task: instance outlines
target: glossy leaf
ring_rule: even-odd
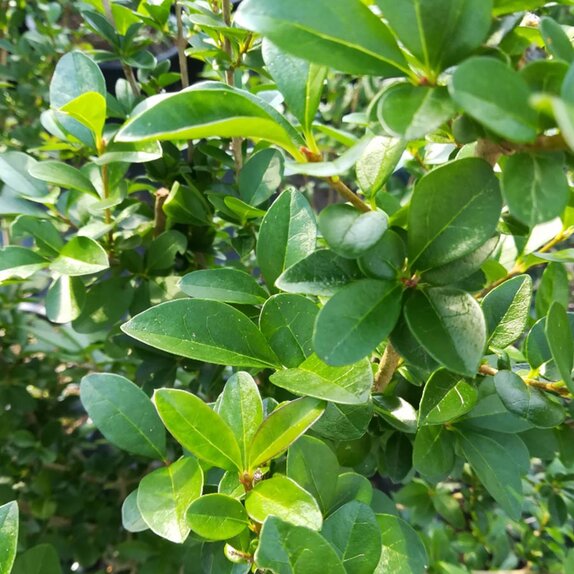
[[[360,405],[348,405],[332,403],[328,403],[323,415],[313,427],[313,431],[320,436],[332,440],[355,440],[361,438],[366,432],[373,415],[373,406],[371,401]]]
[[[66,114],[86,127],[94,134],[97,143],[100,141],[104,127],[106,118],[106,98],[98,92],[89,91],[80,95],[76,98],[70,101],[60,108],[59,111]]]
[[[37,160],[21,152],[15,151],[0,152],[0,180],[16,191],[19,196],[36,201],[42,201],[48,194],[48,187],[42,182],[30,175],[30,171],[38,164]]]
[[[196,188],[190,185],[183,186],[178,184],[174,184],[163,206],[163,210],[170,220],[175,223],[191,224],[200,226],[210,224],[212,217],[211,210],[209,205],[202,193]]]
[[[260,331],[247,317],[237,310],[221,302],[197,300],[174,300],[151,308],[138,315],[122,326],[122,330],[135,339],[159,349],[190,358],[217,364],[262,368],[276,365],[278,361]]]
[[[531,142],[536,136],[537,114],[528,104],[530,93],[525,80],[515,71],[500,60],[486,57],[479,57],[467,60],[457,68],[449,85],[450,94],[456,103],[470,116],[501,137],[517,142]],[[491,88],[497,85],[497,89]]]
[[[375,571],[380,558],[381,550],[381,532],[375,514],[367,505],[355,501],[345,504],[328,517],[324,524],[322,531],[323,536],[331,543],[336,550],[348,574],[370,574]]]
[[[200,399],[191,393],[177,389],[160,389],[155,392],[153,399],[159,415],[167,429],[182,446],[197,457],[211,464],[227,470],[242,470],[242,459],[239,444],[232,429],[222,417],[215,412]]]
[[[322,401],[313,398],[305,397],[290,402],[275,409],[258,429],[253,439],[249,452],[249,468],[254,469],[269,461],[283,452],[312,426],[320,417],[326,407]]]
[[[250,305],[258,305],[266,301],[267,295],[264,290],[251,275],[241,270],[230,268],[215,268],[195,271],[184,276],[179,283],[179,287],[185,294],[200,299],[230,303]]]
[[[191,503],[201,495],[203,484],[203,473],[199,464],[194,458],[184,457],[169,466],[155,470],[143,478],[137,490],[137,502],[142,518],[154,533],[172,542],[180,544],[186,540],[190,531],[186,514]]]
[[[332,574],[346,574],[346,570],[333,547],[318,533],[308,528],[291,524],[271,515],[265,522],[261,531],[260,541],[255,554],[255,563],[260,568],[269,569],[277,574],[307,574],[311,572],[328,572]]]
[[[32,165],[29,171],[30,175],[42,181],[67,189],[72,189],[94,195],[98,194],[89,178],[81,171],[65,163],[57,161],[43,161]]]
[[[364,254],[358,261],[360,269],[368,276],[378,279],[389,280],[396,279],[404,265],[406,257],[406,247],[400,236],[392,230],[387,230],[377,244]]]
[[[563,264],[555,262],[551,262],[545,268],[536,293],[535,304],[536,316],[541,317],[547,315],[551,306],[554,302],[558,302],[566,308],[569,304],[570,290],[570,283],[567,271]]]
[[[574,366],[574,341],[567,313],[563,306],[559,302],[554,302],[551,306],[547,316],[545,331],[550,350],[561,377],[571,391],[574,389],[574,384],[571,373]]]
[[[48,266],[49,262],[37,253],[27,248],[16,246],[7,246],[0,250],[0,282],[15,277],[25,279],[31,276],[38,271]]]
[[[291,479],[280,475],[276,475],[271,478],[260,482],[247,494],[245,507],[251,519],[261,523],[269,516],[274,516],[296,526],[302,526],[317,531],[321,529],[323,521],[321,511],[314,497]]]
[[[453,433],[449,431],[442,425],[436,425],[432,426],[423,426],[418,430],[414,440],[413,457],[413,465],[417,472],[426,479],[434,483],[445,480],[453,469],[455,462],[454,439]]]
[[[81,236],[76,236],[66,243],[55,260],[50,265],[51,270],[64,275],[73,276],[78,276],[89,275],[103,271],[109,267],[108,255],[101,245],[89,237]]]
[[[498,182],[491,168],[483,159],[468,158],[449,163],[432,171],[421,179],[416,186],[411,202],[408,218],[409,231],[408,240],[409,264],[415,269],[422,271],[442,266],[474,252],[493,236],[500,216],[502,201]]]
[[[187,510],[187,520],[191,530],[203,538],[210,540],[225,540],[238,535],[247,528],[249,522],[247,513],[241,503],[228,495],[214,493],[202,496],[193,501]]]
[[[13,239],[30,236],[34,239],[39,254],[45,257],[53,257],[57,255],[65,243],[59,231],[51,221],[39,218],[29,215],[19,215],[14,221],[10,228],[11,234]]]
[[[387,229],[388,219],[385,213],[381,211],[373,211],[362,213],[352,206],[347,204],[336,204],[327,207],[321,213],[319,219],[319,228],[325,240],[331,249],[338,255],[348,258],[357,258],[374,246],[381,238]]]
[[[313,353],[312,340],[315,321],[318,311],[317,305],[307,298],[298,295],[286,294],[278,294],[268,299],[262,309],[259,322],[260,329],[271,347],[284,366],[292,368],[299,366],[303,361]]]
[[[137,497],[138,493],[136,489],[129,494],[125,499],[123,503],[121,512],[122,516],[122,527],[129,532],[135,533],[144,531],[150,529],[143,519],[137,505]]]
[[[48,319],[52,322],[61,324],[70,322],[78,318],[84,305],[86,294],[84,285],[81,280],[74,277],[62,276],[56,279],[49,288],[45,299],[46,313]]]
[[[554,58],[563,60],[569,63],[574,60],[574,48],[570,39],[560,24],[551,18],[545,17],[540,20],[540,31],[547,49]]]
[[[489,335],[488,342],[492,347],[503,349],[515,342],[525,330],[529,314],[532,297],[532,281],[529,275],[521,275],[505,282],[487,295],[482,302],[482,308],[485,318]]]
[[[518,375],[510,371],[502,370],[497,373],[494,378],[497,392],[502,401],[509,411],[525,419],[540,428],[552,428],[560,425],[565,420],[565,412],[561,405],[553,400],[542,391],[529,385]]]
[[[404,433],[417,433],[417,414],[413,406],[402,397],[388,396],[377,394],[373,396],[373,404],[375,412],[385,420],[390,425],[394,428]]]
[[[368,401],[373,381],[372,369],[367,359],[348,366],[336,367],[324,363],[316,355],[312,355],[296,368],[278,371],[270,376],[270,381],[275,385],[298,395],[314,397],[336,403],[349,404],[362,404]]]
[[[13,501],[0,506],[0,572],[7,574],[11,572],[12,567],[16,554],[18,540],[19,522],[19,515],[17,502]]]
[[[283,155],[278,151],[270,148],[261,151],[255,154],[246,162],[241,171],[239,177],[239,191],[241,199],[250,205],[257,206],[269,199],[277,189],[281,183],[284,170],[284,160]]]
[[[387,26],[364,5],[358,0],[346,0],[336,3],[325,0],[318,0],[310,6],[303,0],[295,0],[286,5],[270,0],[248,0],[242,4],[236,16],[236,22],[241,26],[264,36],[282,49],[298,57],[353,74],[370,74],[389,77],[403,74],[406,69],[406,62],[396,42]],[[347,25],[352,20],[353,26]]]
[[[480,307],[471,295],[455,289],[437,287],[414,293],[406,302],[405,315],[409,328],[426,352],[438,362],[455,373],[472,377],[476,375],[482,356],[486,341],[486,328],[484,316]]]
[[[315,217],[308,202],[302,194],[294,190],[288,190],[283,192],[270,208],[262,221],[256,253],[258,265],[269,287],[274,286],[276,280],[285,270],[315,251],[316,231]]]
[[[353,283],[341,289],[327,303],[319,313],[315,327],[314,342],[315,353],[328,364],[335,366],[351,364],[369,355],[392,331],[400,315],[402,290],[399,284],[394,282],[365,279]]]

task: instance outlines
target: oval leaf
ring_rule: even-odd
[[[241,503],[228,495],[214,493],[197,498],[190,506],[187,512],[187,519],[191,530],[203,538],[214,541],[228,539],[238,535],[248,527],[249,522],[247,513]]]

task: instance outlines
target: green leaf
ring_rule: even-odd
[[[397,84],[384,91],[377,107],[378,118],[387,131],[396,136],[409,140],[421,139],[428,134],[434,132],[450,119],[456,115],[457,109],[446,88],[441,87],[437,88],[433,87],[415,86],[411,84]]]
[[[249,468],[253,470],[274,458],[283,452],[312,426],[322,416],[325,406],[322,401],[308,397],[304,397],[290,402],[275,409],[259,428],[254,437],[249,450]]]
[[[265,38],[262,45],[263,57],[268,71],[271,75],[277,87],[284,97],[287,105],[292,114],[299,120],[305,132],[309,132],[319,106],[327,73],[327,69],[293,56],[285,52]]]
[[[212,218],[211,209],[206,199],[198,189],[190,185],[183,186],[176,183],[172,188],[163,206],[163,211],[173,223],[178,223],[195,225],[199,226],[210,225]]]
[[[338,255],[352,259],[361,256],[378,242],[386,231],[388,224],[388,219],[385,213],[381,211],[373,211],[362,213],[352,206],[347,204],[335,204],[329,206],[322,211],[319,218],[319,228],[325,240],[331,249]]]
[[[54,281],[48,290],[45,301],[46,311],[46,315],[51,322],[62,324],[71,322],[79,317],[86,300],[86,291],[83,282],[75,277],[61,276]]]
[[[516,520],[520,518],[522,506],[522,494],[521,473],[512,456],[503,445],[490,435],[466,430],[458,434],[458,436],[462,452],[485,488],[511,519]]]
[[[428,381],[424,389],[419,408],[419,425],[433,425],[449,423],[470,411],[477,402],[477,392],[474,386],[460,377],[449,372],[445,368],[435,372]]]
[[[62,570],[58,553],[52,544],[40,544],[31,548],[19,556],[14,564],[12,574],[62,574]],[[10,574],[9,570],[6,574]]]
[[[38,254],[47,257],[53,257],[57,255],[64,244],[64,240],[60,232],[51,221],[28,215],[19,215],[13,223],[10,228],[12,239],[21,238],[29,236],[33,238],[38,250]]]
[[[552,354],[549,347],[545,332],[546,328],[546,317],[544,317],[535,323],[527,335],[524,347],[524,353],[531,367],[537,369],[544,363],[552,359]]]
[[[396,279],[404,265],[406,256],[406,248],[404,242],[398,234],[391,230],[387,230],[377,244],[364,254],[358,261],[360,269],[368,276],[378,279],[389,280]]]
[[[262,221],[256,250],[257,262],[267,283],[271,287],[284,270],[290,267],[313,252],[315,248],[317,230],[314,214],[308,202],[301,193],[291,189],[283,192],[270,208]]]
[[[18,504],[14,501],[0,506],[0,572],[7,574],[11,572],[12,567],[16,554],[18,540],[19,520]]]
[[[570,39],[564,30],[562,26],[553,19],[549,17],[543,17],[540,22],[539,29],[546,47],[548,51],[554,58],[563,60],[569,63],[574,60],[574,48]]]
[[[220,468],[228,470],[242,470],[242,460],[240,447],[233,430],[227,422],[200,399],[191,393],[177,389],[164,389],[157,389],[153,399],[159,415],[167,429],[182,446],[198,458]]]
[[[334,367],[326,364],[313,354],[296,368],[278,371],[270,376],[270,381],[275,385],[298,395],[315,397],[336,403],[349,404],[362,404],[368,401],[373,381],[373,376],[370,364],[366,359],[348,366]]]
[[[213,541],[228,539],[238,535],[248,527],[249,522],[247,513],[241,503],[228,495],[214,493],[203,496],[193,501],[187,512],[187,520],[191,530],[203,538]]]
[[[511,214],[523,223],[531,227],[551,220],[561,215],[567,206],[570,193],[568,182],[564,169],[564,156],[560,153],[533,154],[523,153],[517,153],[509,157],[504,166],[502,184],[503,194]]]
[[[227,381],[217,404],[217,411],[221,417],[227,424],[234,434],[239,446],[244,467],[248,464],[247,455],[253,439],[264,418],[263,405],[257,385],[251,376],[245,372],[236,372]]]
[[[30,175],[42,181],[67,189],[71,189],[97,196],[97,192],[89,178],[81,171],[65,163],[57,161],[43,161],[32,165],[29,170]]]
[[[322,437],[332,440],[355,440],[361,438],[366,432],[373,415],[373,406],[371,402],[360,405],[348,405],[332,403],[328,403],[323,415],[313,427],[313,431]]]
[[[312,354],[312,340],[315,321],[318,311],[317,305],[307,298],[298,295],[284,294],[278,294],[268,299],[262,309],[259,324],[261,331],[268,341],[272,349],[279,358],[283,365],[293,368],[298,366],[308,357]]]
[[[402,43],[424,67],[426,72],[439,72],[463,59],[479,48],[487,36],[491,26],[492,0],[461,0],[455,3],[448,0],[408,0],[399,3],[392,0],[377,0],[385,18]]]
[[[408,218],[408,248],[410,265],[415,269],[422,271],[442,266],[461,258],[475,251],[493,236],[501,213],[502,201],[498,181],[491,168],[483,159],[468,158],[451,162],[432,171],[421,179],[416,186],[411,202]]]
[[[333,547],[318,533],[308,528],[293,525],[271,515],[264,523],[261,532],[260,541],[255,554],[255,564],[260,568],[268,569],[277,574],[308,574],[312,572],[329,572],[329,574],[346,574],[346,571]]]
[[[184,255],[187,248],[187,239],[183,233],[174,230],[170,230],[162,233],[153,240],[146,255],[146,269],[151,272],[160,272],[169,270],[173,267],[177,253]]]
[[[394,172],[406,148],[406,144],[402,139],[383,136],[376,136],[370,141],[356,165],[357,180],[362,191],[368,198],[372,198],[384,185],[388,179]]]
[[[535,308],[537,317],[543,317],[547,314],[553,302],[558,302],[565,307],[568,307],[570,294],[570,283],[566,267],[561,263],[551,262],[544,271],[536,293],[535,304]]]
[[[322,529],[323,536],[332,544],[343,563],[347,574],[372,574],[377,566],[381,553],[381,532],[375,515],[369,506],[359,502],[353,501],[342,506],[327,518]]]
[[[180,281],[179,286],[182,291],[189,296],[207,300],[238,304],[257,305],[264,303],[268,295],[252,276],[241,270],[230,268],[219,268],[217,269],[208,269],[195,271],[184,276]]]
[[[338,478],[336,499],[334,504],[330,511],[331,512],[349,502],[356,501],[366,504],[370,504],[373,497],[373,486],[366,477],[355,472],[345,472],[340,474]]]
[[[186,140],[217,136],[222,137],[241,137],[263,139],[283,147],[297,158],[302,158],[298,148],[303,142],[294,128],[270,104],[246,91],[237,89],[218,82],[201,82],[176,94],[158,96],[151,98],[138,106],[130,119],[120,130],[116,136],[116,141],[122,142]]]
[[[413,406],[401,397],[380,395],[376,393],[373,398],[374,411],[386,421],[391,426],[404,433],[417,433],[417,414]]]
[[[38,271],[48,266],[49,262],[37,253],[27,248],[16,246],[7,246],[0,250],[0,283],[14,277],[25,279],[31,276]]]
[[[48,194],[48,189],[46,185],[30,175],[30,172],[38,163],[35,159],[21,152],[13,151],[0,153],[0,181],[2,181],[8,186],[16,191],[19,196],[35,201],[42,201]]]
[[[323,249],[312,253],[286,269],[276,280],[275,285],[284,292],[323,296],[332,296],[343,286],[361,277],[361,273],[355,261],[344,258],[327,249]]]
[[[403,520],[395,516],[380,513],[377,517],[377,521],[381,530],[382,542],[382,553],[374,574],[383,574],[389,572],[396,574],[425,574],[429,563],[426,549],[416,532]]]
[[[453,433],[448,431],[444,426],[439,425],[421,427],[417,432],[414,442],[413,455],[413,465],[417,472],[432,483],[437,483],[446,479],[454,467],[455,461],[454,440]]]
[[[96,138],[97,143],[101,138],[105,123],[107,109],[106,98],[99,93],[90,91],[85,93],[70,101],[58,110],[68,115],[79,122],[90,130]]]
[[[554,361],[562,379],[572,393],[574,391],[574,384],[571,373],[574,366],[574,338],[570,326],[568,316],[565,309],[560,303],[555,301],[551,306],[547,316],[545,331],[549,347]]]
[[[467,60],[456,68],[449,86],[451,96],[464,112],[500,136],[514,142],[525,143],[534,140],[537,134],[537,113],[528,105],[530,93],[525,80],[515,71],[500,60],[486,57],[478,57]]]
[[[448,285],[463,280],[470,276],[482,266],[492,253],[496,247],[499,241],[499,236],[494,236],[476,250],[458,259],[446,264],[424,272],[421,276],[422,281],[439,286]]]
[[[323,513],[327,513],[333,502],[336,494],[339,466],[337,458],[332,449],[319,439],[308,436],[302,436],[289,448],[287,460],[287,476],[312,495],[318,503]]]
[[[270,0],[245,0],[236,14],[236,22],[242,27],[265,36],[280,48],[298,57],[348,73],[362,75],[373,75],[389,77],[400,75],[407,71],[406,61],[388,27],[359,0],[347,0],[335,3],[325,0],[316,0],[311,6],[304,0],[293,0],[287,5]]]
[[[87,375],[82,380],[80,388],[80,395],[82,403],[88,414],[103,435],[111,442],[120,448],[131,453],[153,458],[159,458],[164,459],[166,455],[166,439],[164,427],[150,400],[145,393],[129,380],[119,375],[105,373]]]
[[[353,283],[341,289],[327,303],[319,313],[315,327],[314,342],[315,351],[322,360],[331,365],[335,366],[352,364],[369,355],[392,331],[400,315],[402,287],[395,282],[364,279]]]
[[[187,520],[187,512],[192,502],[200,496],[203,488],[203,472],[196,459],[189,457],[184,457],[167,467],[157,469],[144,477],[140,483],[137,492],[137,502],[142,518],[154,533],[174,543],[181,544],[187,539],[190,529]]]
[[[244,165],[239,175],[239,191],[241,199],[250,205],[257,206],[269,199],[281,184],[284,170],[284,156],[277,150],[268,148],[253,155]]]
[[[497,393],[504,404],[509,411],[525,419],[538,428],[553,428],[558,426],[565,420],[565,412],[561,405],[553,400],[542,391],[527,384],[516,374],[510,371],[501,370],[494,377]]]
[[[296,526],[302,526],[317,531],[321,529],[323,521],[321,511],[314,497],[291,479],[280,475],[276,475],[271,478],[260,482],[247,494],[245,504],[246,509],[251,519],[263,523],[266,518],[271,515]]]
[[[498,16],[514,12],[526,10],[533,10],[542,6],[547,3],[546,0],[494,0],[494,6],[493,15]]]
[[[114,163],[145,163],[154,161],[161,158],[163,154],[162,148],[159,142],[127,143],[123,143],[112,141],[106,147],[106,152],[99,156],[91,158],[92,163],[99,166],[108,165]]]
[[[50,264],[50,269],[55,272],[73,277],[78,276],[89,275],[100,272],[109,268],[108,256],[105,250],[99,243],[88,237],[84,236],[76,236],[66,243],[66,245],[61,249],[58,257]]]
[[[405,307],[405,318],[412,333],[429,355],[448,369],[459,374],[472,377],[476,376],[486,342],[486,326],[484,316],[479,305],[470,294],[451,288],[436,287],[414,293],[407,301]]]
[[[135,533],[145,531],[149,529],[148,525],[144,521],[137,505],[137,498],[138,492],[137,489],[129,494],[125,499],[122,505],[122,527],[129,532]]]
[[[124,332],[137,340],[164,351],[190,358],[217,364],[247,367],[264,368],[277,365],[278,361],[262,334],[252,322],[239,311],[224,303],[191,299],[184,299],[167,302],[151,308],[141,313],[122,326]]]

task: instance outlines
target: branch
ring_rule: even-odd
[[[399,364],[401,357],[395,350],[390,342],[387,345],[379,363],[378,369],[374,379],[373,392],[377,393],[381,393],[385,391],[391,381],[394,374]]]
[[[182,87],[184,89],[190,86],[189,73],[187,59],[185,52],[188,43],[184,33],[183,18],[183,9],[181,3],[176,1],[177,38],[176,44],[178,52],[178,56]],[[192,140],[188,140],[187,155],[188,163],[192,163],[193,153],[193,144]]]
[[[154,214],[154,227],[153,236],[157,237],[162,234],[165,230],[166,226],[166,216],[163,210],[163,207],[170,193],[168,189],[164,188],[161,188],[156,191],[155,199]]]

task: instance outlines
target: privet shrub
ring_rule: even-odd
[[[233,15],[229,0],[180,1],[171,15],[172,1],[112,2],[82,3],[84,23],[107,48],[70,51],[58,61],[49,89],[50,108],[42,112],[43,145],[29,154],[9,149],[0,155],[1,211],[9,216],[0,268],[7,308],[5,333],[20,333],[7,358],[19,384],[3,393],[4,412],[16,411],[2,432],[16,456],[25,448],[49,451],[31,458],[41,468],[59,453],[47,437],[39,443],[31,430],[12,436],[28,401],[72,395],[78,394],[89,418],[69,456],[83,474],[94,449],[93,425],[126,456],[107,449],[96,466],[114,465],[121,508],[123,528],[138,537],[122,543],[97,538],[108,551],[78,553],[63,535],[38,536],[32,523],[59,514],[81,522],[83,509],[66,507],[65,492],[50,495],[50,473],[36,486],[32,477],[4,469],[8,492],[32,488],[38,506],[46,495],[51,505],[42,511],[21,504],[24,543],[14,571],[25,572],[43,556],[84,571],[316,574],[453,573],[501,569],[556,573],[574,571],[572,518],[574,314],[570,313],[568,267],[574,256],[564,244],[574,231],[574,213],[570,177],[574,132],[574,53],[569,2],[486,0],[244,0]],[[189,87],[188,73],[176,74],[149,49],[160,38],[172,38],[184,66],[186,54],[205,63],[204,80]],[[17,550],[18,513],[16,502],[0,507],[0,572],[9,572]],[[98,61],[120,60],[125,76],[109,94]],[[9,328],[19,315],[15,303],[27,297],[45,317]],[[44,388],[43,378],[59,364],[71,370],[62,390]],[[178,80],[184,89],[170,95],[156,95]],[[67,346],[65,361],[56,357]]]

